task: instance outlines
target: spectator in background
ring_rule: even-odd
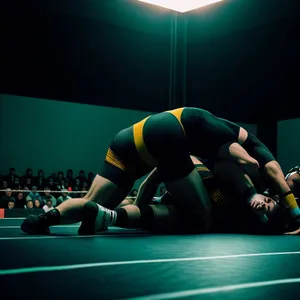
[[[7,180],[3,180],[1,184],[1,189],[5,190],[6,189],[8,188],[8,181]]]
[[[87,178],[86,178],[84,170],[82,170],[79,172],[79,176],[78,177],[81,183],[84,183],[82,182],[87,181]]]
[[[54,172],[54,174],[53,172],[49,178],[52,177],[53,181],[56,182],[57,177],[57,173]]]
[[[42,208],[42,207],[44,203],[41,203],[41,201],[37,199],[35,199],[34,202],[34,208]]]
[[[0,202],[0,208],[7,208],[8,206],[8,202],[11,201],[15,202],[15,198],[12,195],[12,191],[10,188],[6,189],[5,194],[5,195],[1,197]]]
[[[93,172],[89,172],[88,175],[87,182],[89,187],[90,187],[94,179],[94,177],[95,177]]]
[[[73,186],[72,190],[73,192],[71,197],[74,198],[78,198],[80,196],[79,189],[77,186]],[[79,193],[74,193],[77,192]]]
[[[61,180],[64,180],[64,176],[63,172],[58,172],[56,180],[57,183],[60,183]]]
[[[32,184],[34,180],[33,174],[32,173],[32,169],[30,168],[29,167],[26,171],[24,177],[23,175],[21,179],[21,183],[22,185],[26,185],[30,188],[32,188],[28,186],[27,179],[30,179],[30,184]]]
[[[8,187],[8,182],[5,180],[4,179],[1,183],[1,187],[0,189],[2,190],[6,190]],[[6,195],[5,191],[1,191],[0,194],[0,199],[1,201],[1,197],[5,196]]]
[[[25,200],[26,198],[30,193],[30,191],[28,187],[26,186],[24,187],[23,188],[23,194]]]
[[[67,189],[63,189],[65,190],[62,190],[62,194],[57,200],[57,205],[59,205],[63,202],[71,198],[68,194],[68,190]]]
[[[37,185],[38,189],[44,189],[44,188],[46,184],[46,180],[44,176],[44,173],[42,169],[41,168],[38,172],[37,177],[35,177],[35,184]]]
[[[67,189],[72,188],[73,182],[72,178],[68,177],[66,177],[65,180],[65,184],[67,188]]]
[[[9,186],[12,187],[15,180],[15,177],[19,177],[15,174],[15,168],[10,168],[9,170],[9,174],[7,175],[7,179],[6,177]]]
[[[72,169],[68,169],[67,172],[66,178],[67,177],[69,177],[72,181],[73,179],[73,170]]]
[[[57,188],[58,190],[62,190],[67,189],[67,186],[64,179],[61,179],[58,183]]]
[[[16,197],[15,208],[16,208],[20,209],[25,207],[26,202],[24,196],[25,195],[21,192],[19,192]]]
[[[49,188],[47,186],[45,189],[44,196],[42,198],[43,202],[46,203],[48,199],[51,199],[52,204],[55,208],[57,206],[57,202],[56,198],[52,195],[49,193],[51,192]]]
[[[78,176],[75,180],[74,184],[73,185],[73,191],[76,190],[76,191],[80,191],[82,187],[81,184],[80,178]]]
[[[5,191],[8,187],[7,181],[6,180],[2,180],[1,183],[1,184],[0,190],[4,190],[2,191],[0,191],[0,201],[1,203],[1,199],[4,195],[5,197],[5,193],[4,189]]]
[[[28,209],[33,209],[34,208],[34,204],[32,200],[28,200],[27,199],[25,208]]]
[[[16,176],[15,175],[14,181],[11,187],[12,187],[13,190],[22,190],[22,187],[20,182],[20,178]]]
[[[40,201],[41,203],[42,201],[42,199],[40,195],[37,191],[37,187],[35,186],[33,186],[31,191],[27,197],[26,198],[27,202],[28,200],[32,200],[34,202],[36,200]]]
[[[81,190],[87,191],[89,188],[88,184],[85,180],[82,184],[82,186]]]
[[[10,209],[16,208],[15,207],[15,201],[11,200],[9,200],[7,208]]]
[[[24,179],[25,181],[25,182],[24,186],[28,188],[30,191],[32,188],[33,184],[32,183],[32,179],[29,177],[28,177]]]
[[[52,209],[54,209],[54,207],[52,205],[52,201],[50,196],[49,196],[46,201],[46,203],[43,207],[43,209],[46,213],[47,212]]]
[[[54,185],[54,181],[53,177],[49,177],[48,180],[47,185],[49,190],[50,188],[51,191],[55,191],[56,190],[56,186]]]

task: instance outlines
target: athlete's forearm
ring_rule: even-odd
[[[258,203],[262,203],[263,196],[258,194],[256,189],[250,177],[247,174],[246,175],[238,164],[232,163],[227,160],[218,162],[215,166],[215,172],[217,176],[220,180],[225,182],[228,186],[228,192],[233,196],[238,198],[247,203],[258,217],[263,221],[265,221],[266,217],[263,211],[259,211],[255,208]]]
[[[292,217],[297,219],[297,222],[300,226],[300,210],[295,197],[286,181],[285,177],[279,164],[277,161],[273,160],[274,161],[271,161],[266,164],[264,169],[267,176],[274,190],[279,194],[285,205],[287,205],[289,209],[290,214]]]
[[[158,172],[156,168],[155,168],[140,186],[137,196],[133,204],[139,207],[141,207],[148,204],[154,196],[160,183],[160,177]]]
[[[220,149],[219,152],[219,157],[223,159],[227,159],[232,160],[241,164],[257,164],[257,161],[252,157],[248,154],[248,153],[242,146],[237,143],[230,143],[232,142],[224,144]]]

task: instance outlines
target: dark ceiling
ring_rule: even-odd
[[[0,24],[2,29],[1,40],[1,88],[0,92],[35,97],[149,111],[160,111],[170,108],[170,73],[171,23],[176,14],[167,10],[133,0],[69,0],[17,1],[1,1]],[[256,123],[266,119],[278,120],[300,117],[300,111],[295,109],[295,103],[298,96],[299,45],[298,47],[300,0],[226,0],[215,5],[193,11],[183,15],[177,14],[178,38],[177,75],[177,87],[172,106],[185,105],[202,107],[222,116],[238,122]],[[182,28],[187,21],[187,44],[185,73],[183,66],[183,41]],[[183,74],[186,74],[186,103],[183,102]]]

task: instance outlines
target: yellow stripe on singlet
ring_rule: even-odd
[[[140,157],[149,167],[153,168],[157,165],[157,161],[155,159],[150,153],[147,148],[144,141],[143,134],[143,128],[146,121],[149,117],[148,117],[138,123],[134,124],[133,129],[134,141],[135,145]]]
[[[203,166],[196,166],[196,169],[199,173],[199,171],[203,171],[210,172],[210,171],[207,167]],[[212,174],[211,177],[213,177]]]
[[[173,110],[168,111],[166,111],[172,114],[176,117],[180,124],[182,128],[185,135],[186,135],[184,127],[181,121],[181,117],[182,113],[185,108],[180,108],[176,109]]]
[[[144,141],[143,134],[143,128],[145,123],[149,117],[148,117],[137,123],[133,126],[134,143],[141,159],[149,166],[153,168],[157,165],[157,160],[151,155],[146,146]],[[176,109],[168,111],[166,112],[173,114],[177,119],[183,130],[183,131],[185,135],[185,131],[183,126],[181,122],[181,116],[184,109],[185,108],[178,108],[180,109]]]
[[[215,190],[211,193],[210,197],[211,196],[212,201],[216,203],[216,204],[221,206],[227,204],[227,202],[228,202],[226,197],[222,194],[220,190]]]
[[[109,148],[106,155],[105,161],[111,164],[112,165],[113,165],[124,171],[125,170],[125,166],[121,159]]]

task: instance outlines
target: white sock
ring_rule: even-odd
[[[109,226],[114,226],[116,222],[117,218],[117,212],[113,210],[111,210],[110,213],[110,221],[108,225]]]
[[[99,212],[105,212],[107,217],[105,219],[105,226],[112,226],[116,223],[117,217],[117,212],[113,210],[108,209],[104,207],[101,205],[97,204],[99,209]]]

